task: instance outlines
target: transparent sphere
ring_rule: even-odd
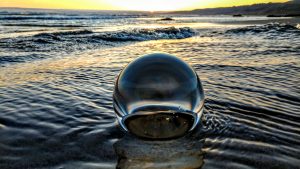
[[[186,63],[177,57],[166,54],[157,53],[153,54],[147,55],[138,58],[126,66],[121,72],[117,79],[115,86],[113,98],[114,109],[120,124],[123,129],[130,132],[136,136],[148,139],[168,139],[180,137],[192,130],[198,123],[202,113],[204,102],[204,92],[200,81],[194,70]]]

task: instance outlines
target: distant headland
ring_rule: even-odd
[[[293,17],[297,16],[300,17],[300,1],[288,1],[290,2],[282,3],[266,3],[249,5],[239,6],[227,7],[213,8],[197,9],[189,11],[183,11],[165,12],[163,13],[174,14],[180,14],[201,15],[231,15],[235,16],[252,15],[263,15],[271,17]]]

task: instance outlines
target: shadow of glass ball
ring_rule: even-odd
[[[116,81],[113,98],[115,112],[118,118],[120,124],[123,129],[139,137],[146,139],[169,139],[181,137],[193,129],[198,123],[202,113],[204,102],[204,94],[201,82],[195,71],[186,63],[180,59],[171,55],[159,53],[147,55],[138,58],[126,66],[121,72]]]

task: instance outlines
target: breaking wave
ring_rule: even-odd
[[[94,32],[90,30],[66,31],[57,32],[49,33],[41,33],[31,36],[25,36],[13,38],[8,38],[0,39],[0,48],[8,50],[30,52],[63,52],[68,53],[79,50],[83,50],[109,46],[116,46],[125,42],[146,41],[150,40],[171,39],[179,39],[188,38],[196,35],[196,32],[192,29],[188,27],[179,28],[171,27],[166,28],[144,29],[136,29],[120,31],[112,32]],[[13,62],[23,62],[24,60],[19,58],[15,58]],[[6,58],[0,60],[0,64],[9,62]]]
[[[188,27],[178,28],[173,27],[169,27],[167,28],[146,29],[134,29],[129,31],[125,31],[108,33],[100,34],[93,37],[94,38],[98,38],[103,40],[112,41],[144,41],[149,40],[170,39],[182,39],[191,37],[195,35],[196,34],[194,30]]]
[[[171,27],[166,28],[146,29],[136,29],[128,30],[113,32],[103,32],[99,33],[88,30],[69,31],[49,33],[42,33],[31,36],[24,37],[10,38],[0,39],[0,48],[12,48],[23,49],[25,45],[31,52],[33,47],[35,49],[41,49],[38,47],[45,47],[41,44],[53,44],[53,47],[59,43],[68,43],[68,44],[72,43],[76,44],[85,43],[83,44],[92,43],[97,43],[100,41],[109,41],[113,42],[118,41],[120,42],[125,41],[145,41],[149,40],[170,39],[180,39],[192,37],[196,34],[194,30],[188,27],[179,28]]]
[[[250,26],[239,28],[227,30],[226,33],[242,34],[251,33],[249,34],[266,33],[295,33],[299,34],[300,32],[300,25],[295,26],[287,24],[274,23],[270,23],[268,24],[260,25]]]
[[[46,33],[42,33],[32,36],[35,38],[48,38],[50,37],[57,38],[57,40],[63,40],[57,37],[59,37],[64,38],[61,36],[77,35],[92,34],[93,32],[94,31],[86,30],[79,30],[77,31],[68,31],[62,32]]]

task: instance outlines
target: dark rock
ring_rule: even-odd
[[[241,14],[237,14],[233,15],[233,17],[243,17],[243,15]]]
[[[267,15],[267,17],[284,17],[284,15],[278,15],[270,14],[272,15]]]
[[[168,17],[160,19],[162,21],[171,21],[175,19]]]

